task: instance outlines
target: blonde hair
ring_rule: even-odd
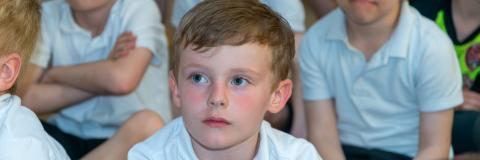
[[[274,76],[274,80],[272,88],[276,87],[280,81],[286,79],[288,75],[289,69],[295,53],[294,39],[294,35],[287,21],[267,6],[255,0],[204,0],[185,14],[181,21],[178,29],[174,37],[174,53],[172,57],[172,68],[176,77],[179,71],[180,55],[183,49],[190,45],[194,46],[194,50],[202,52],[207,50],[212,47],[227,45],[239,46],[248,43],[256,43],[268,46],[272,53],[272,57],[270,66]]]
[[[22,58],[22,67],[20,68],[25,68],[28,62],[37,42],[38,35],[40,28],[40,16],[39,5],[36,0],[0,0],[0,57],[12,53],[18,53]],[[16,84],[8,91],[14,93]],[[21,79],[22,71],[21,72],[17,79],[17,83]]]

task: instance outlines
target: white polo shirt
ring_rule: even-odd
[[[167,43],[158,8],[153,0],[117,0],[112,8],[106,25],[102,34],[96,37],[92,38],[89,32],[78,26],[74,21],[71,9],[65,0],[53,0],[42,4],[42,40],[37,50],[32,57],[31,62],[46,69],[51,62],[52,67],[76,65],[107,59],[119,35],[126,31],[132,31],[137,37],[136,46],[149,49],[154,57],[138,87],[130,94],[123,96],[97,96],[81,103],[66,107],[49,119],[49,123],[57,126],[63,131],[85,139],[92,138],[107,138],[113,135],[122,123],[134,113],[146,107],[159,113],[167,123],[171,118],[170,100],[168,89],[168,58]]]
[[[302,2],[299,0],[260,0],[260,2],[268,6],[273,10],[277,12],[284,18],[286,19],[293,31],[298,32],[305,32],[305,14]],[[173,9],[172,13],[171,22],[173,26],[178,27],[183,16],[192,8],[203,0],[175,0],[173,5]]]
[[[19,97],[8,94],[4,94],[0,96],[0,160],[66,160],[70,159],[61,145],[46,133],[37,117],[32,111],[25,107],[21,106],[21,101]]]
[[[190,136],[185,127],[182,116],[173,121],[146,140],[137,144],[128,152],[128,160],[194,160],[198,159],[193,150]],[[313,145],[309,142],[303,139],[297,138],[273,128],[272,128],[268,122],[263,121],[260,130],[260,141],[257,153],[253,160],[319,160],[321,159]]]
[[[434,112],[452,108],[462,103],[461,80],[460,70],[451,41],[433,22],[423,17],[405,1],[401,7],[401,15],[398,23],[391,37],[373,56],[370,60],[366,61],[363,54],[349,43],[346,31],[345,16],[341,10],[337,9],[315,24],[306,34],[300,48],[300,57],[301,75],[304,99],[312,101],[330,99],[334,99],[336,111],[338,117],[337,124],[341,143],[370,148],[377,148],[407,155],[413,157],[418,152],[420,112]]]

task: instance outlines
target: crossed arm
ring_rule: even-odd
[[[142,48],[135,48],[130,52],[132,53],[115,60],[105,60],[89,63],[71,66],[57,67],[52,68],[45,73],[45,75],[51,82],[65,85],[80,89],[90,93],[102,95],[122,95],[127,94],[134,90],[140,82],[152,58],[152,55],[148,49]]]
[[[44,70],[39,66],[32,64],[29,67],[25,78],[21,83],[19,90],[19,95],[22,96],[23,104],[31,109],[38,114],[54,112],[64,107],[84,101],[96,95],[121,95],[130,93],[138,86],[152,58],[152,54],[148,49],[135,47],[132,43],[134,44],[136,39],[129,35],[127,40],[122,41],[122,36],[117,40],[117,44],[112,51],[108,59],[95,62],[77,65],[60,67],[54,67]],[[118,51],[119,46],[125,49]]]

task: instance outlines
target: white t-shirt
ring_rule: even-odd
[[[156,4],[153,0],[117,0],[111,9],[107,23],[102,34],[96,37],[92,38],[90,33],[77,25],[74,21],[71,9],[65,0],[53,0],[42,4],[42,17],[41,30],[42,38],[36,51],[32,57],[31,62],[44,68],[48,68],[49,62],[54,67],[75,65],[107,59],[119,35],[126,31],[132,31],[137,37],[136,46],[149,49],[154,56],[139,85],[132,93],[124,96],[98,96],[77,104],[66,107],[49,119],[49,123],[57,126],[63,131],[85,139],[92,138],[107,138],[112,136],[121,124],[135,112],[145,108],[153,110],[160,114],[166,122],[171,121],[171,109],[168,86],[168,47],[164,31],[164,27],[161,23],[161,16]]]
[[[277,12],[284,18],[286,19],[293,31],[298,32],[305,32],[305,14],[303,6],[301,0],[259,0],[263,3],[268,6],[273,10]],[[175,0],[173,5],[173,9],[172,13],[171,22],[173,26],[178,27],[183,16],[192,8],[203,0]]]
[[[8,94],[0,95],[0,160],[66,160],[70,159],[61,145],[46,133],[39,120],[34,113],[25,107],[21,106],[21,102],[19,97]]]
[[[390,38],[373,56],[369,61],[365,61],[363,54],[349,43],[346,30],[345,15],[340,9],[336,9],[311,27],[304,37],[300,49],[300,57],[301,75],[304,99],[314,101],[319,100],[334,99],[336,112],[338,116],[337,124],[341,143],[368,148],[377,148],[414,157],[418,151],[420,116],[421,112],[434,112],[453,108],[463,102],[461,89],[462,85],[460,71],[453,46],[449,38],[431,21],[423,17],[404,0],[401,9],[401,14],[395,30]]]
[[[193,160],[198,159],[195,154],[191,143],[191,139],[184,125],[183,118],[179,117],[157,132],[152,136],[146,140],[137,144],[128,152],[128,160]],[[260,141],[257,153],[254,159],[257,160],[319,160],[321,159],[313,145],[309,142],[303,139],[297,138],[275,129],[271,127],[269,123],[263,120],[260,130]]]

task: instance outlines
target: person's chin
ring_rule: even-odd
[[[227,141],[223,139],[224,140],[218,139],[214,139],[207,141],[203,143],[203,146],[207,149],[216,151],[219,150],[224,150],[230,148],[232,145]]]

